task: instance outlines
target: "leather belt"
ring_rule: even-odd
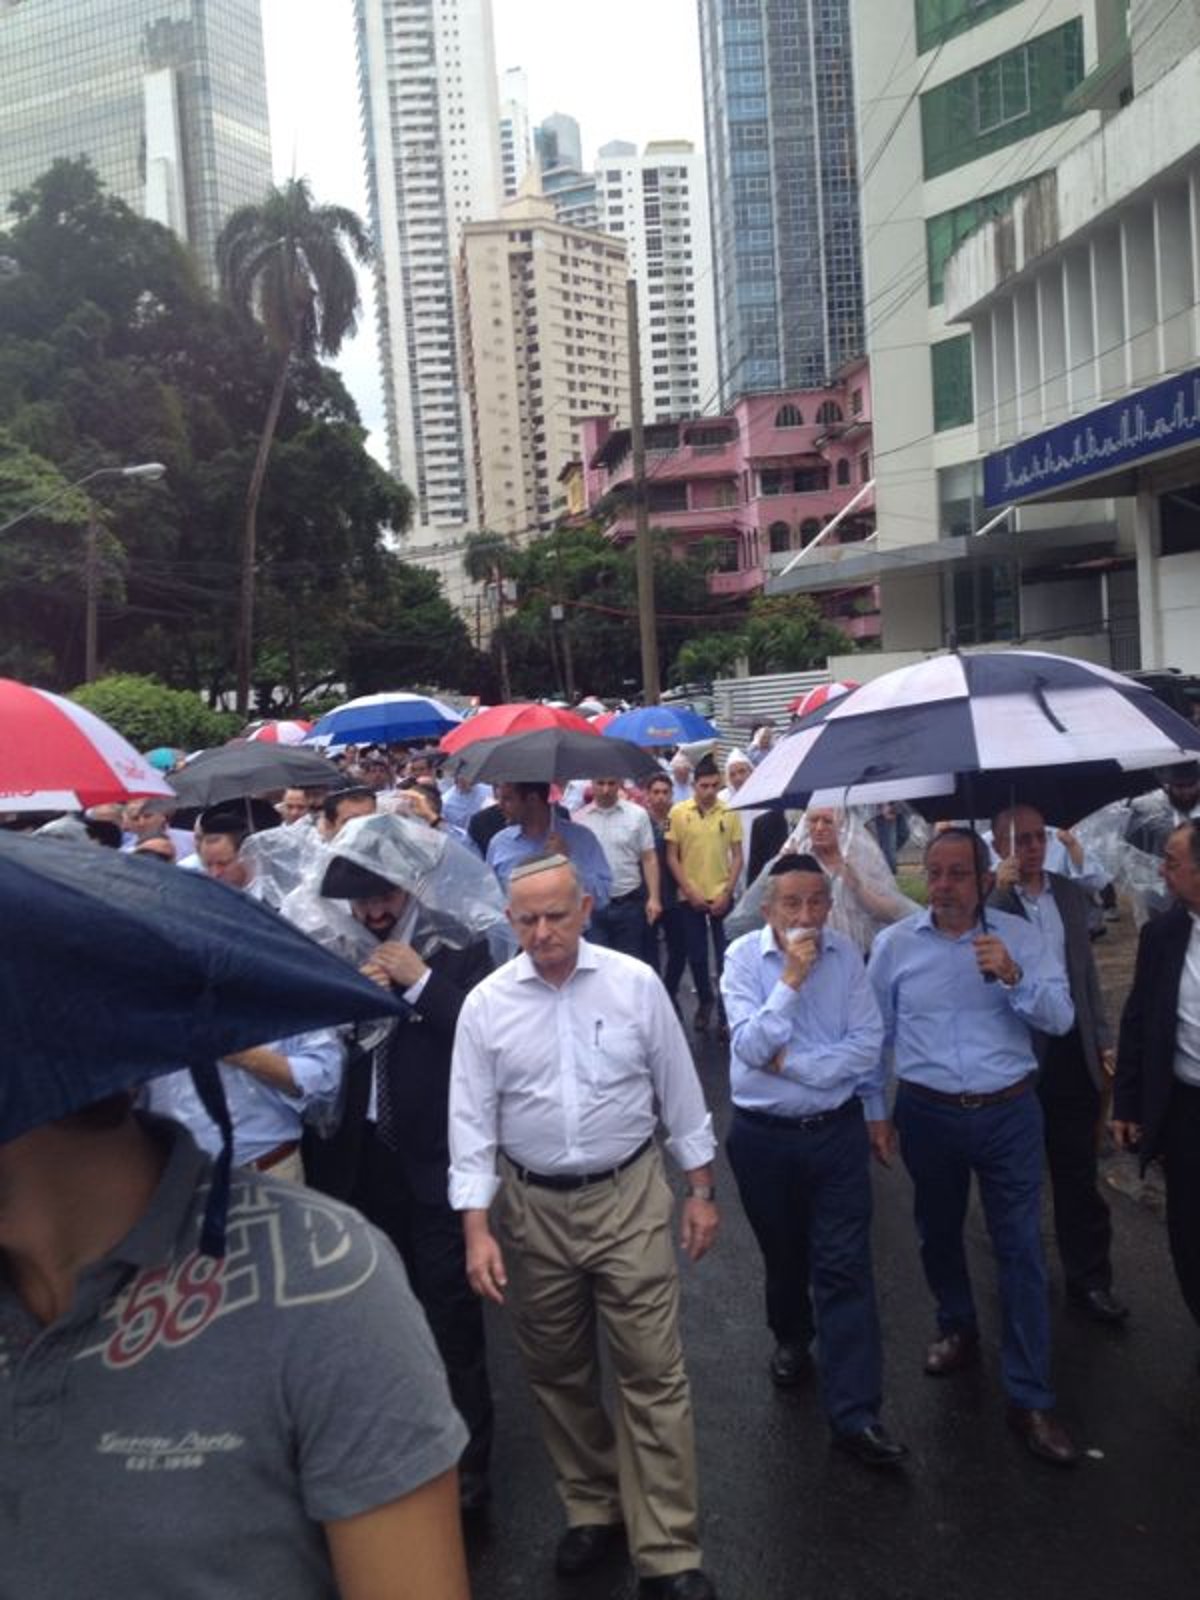
[[[618,1164],[601,1171],[579,1174],[540,1174],[525,1168],[506,1156],[517,1178],[527,1184],[556,1191],[571,1191],[583,1188],[612,1178],[636,1162],[652,1146],[652,1137],[646,1139],[632,1154]]]
[[[285,1160],[300,1149],[299,1141],[293,1140],[283,1142],[267,1152],[253,1160],[250,1164],[253,1169],[262,1172],[268,1171]]]
[[[735,1115],[755,1125],[760,1125],[783,1131],[806,1131],[818,1128],[844,1116],[853,1111],[861,1115],[861,1104],[857,1096],[853,1096],[841,1105],[830,1111],[803,1116],[792,1117],[767,1112],[734,1104]]]
[[[938,1090],[912,1080],[901,1080],[901,1088],[933,1102],[965,1110],[973,1110],[1017,1099],[1030,1090],[1036,1081],[1037,1073],[1031,1073],[1020,1080],[999,1090],[986,1093],[954,1093]]]

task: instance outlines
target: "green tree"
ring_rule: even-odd
[[[217,257],[222,283],[233,306],[257,318],[278,365],[245,498],[237,643],[237,706],[243,716],[248,710],[252,666],[257,514],[270,453],[293,360],[298,356],[333,356],[356,327],[360,300],[352,257],[363,265],[372,258],[367,229],[354,212],[340,206],[314,205],[308,180],[294,178],[270,192],[262,204],[240,208],[228,219],[218,240]]]
[[[801,671],[823,664],[830,655],[850,653],[855,648],[852,640],[824,617],[815,603],[807,596],[758,596],[753,600],[736,633],[723,636],[708,634],[692,637],[682,644],[673,667],[673,681],[685,681],[729,675],[739,657],[747,658],[751,674]]]
[[[492,645],[496,655],[501,698],[505,704],[512,700],[512,691],[508,655],[508,639],[505,621],[505,587],[520,565],[518,552],[512,541],[502,534],[484,530],[467,535],[463,557],[463,572],[472,582],[494,586],[496,597],[496,623],[492,633]]]
[[[172,689],[150,677],[128,674],[109,676],[72,690],[71,698],[99,716],[142,751],[162,745],[189,750],[219,744],[236,733],[241,721],[233,714],[213,712],[194,692]]]

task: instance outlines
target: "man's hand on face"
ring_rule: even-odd
[[[820,955],[820,935],[814,930],[805,929],[798,932],[797,936],[788,938],[786,945],[784,967],[781,977],[783,982],[793,989],[799,989],[811,971]]]
[[[387,983],[400,990],[407,989],[420,980],[429,969],[426,963],[409,944],[396,941],[387,941],[377,946],[370,958],[361,969],[363,974],[374,981]]]

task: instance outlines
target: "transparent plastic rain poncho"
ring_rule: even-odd
[[[1164,792],[1158,791],[1132,800],[1116,802],[1088,816],[1072,830],[1085,848],[1105,867],[1115,887],[1129,897],[1138,927],[1173,903],[1161,876],[1162,858],[1169,834],[1182,818]]]
[[[316,869],[316,863],[323,862],[325,846],[315,825],[306,818],[295,823],[270,829],[250,835],[241,846],[238,856],[252,868],[252,874],[246,893],[279,911],[289,894],[300,887]]]
[[[922,908],[901,893],[876,840],[866,825],[866,812],[852,807],[847,811],[833,810],[842,860],[850,868],[831,877],[832,905],[827,926],[846,935],[865,953],[869,950],[875,936],[881,929]],[[768,881],[769,866],[763,870],[726,920],[726,935],[730,939],[763,926],[763,905]],[[806,813],[792,831],[780,854],[814,854]]]
[[[424,958],[440,947],[462,948],[478,939],[487,939],[493,962],[500,964],[514,952],[515,944],[505,914],[503,895],[494,874],[479,857],[448,834],[402,814],[378,813],[350,820],[331,843],[320,847],[301,883],[282,900],[281,913],[317,941],[359,965],[369,957],[378,941],[353,918],[348,901],[323,897],[319,891],[327,865],[336,856],[348,860],[410,894],[420,909],[408,941]]]

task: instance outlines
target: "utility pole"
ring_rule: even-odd
[[[657,705],[660,698],[660,689],[655,610],[653,564],[646,494],[640,351],[636,281],[630,278],[627,282],[627,308],[630,382],[630,408],[636,541],[637,580],[643,688],[643,700],[646,705]]]
[[[99,528],[94,511],[89,518],[85,536],[85,647],[84,682],[90,683],[96,680],[98,673],[98,601],[99,579]]]

